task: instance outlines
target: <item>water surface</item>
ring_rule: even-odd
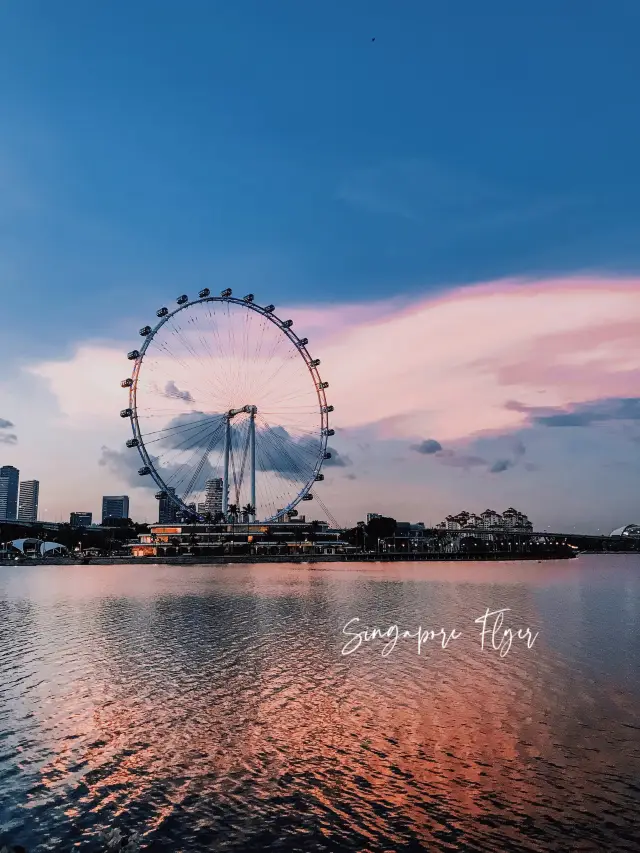
[[[31,850],[95,850],[97,833],[107,827],[141,831],[147,850],[292,851],[639,851],[640,786],[640,557],[617,555],[548,563],[328,564],[307,565],[0,567],[0,831]],[[366,626],[457,630],[463,635],[446,647],[403,638],[383,657],[384,641],[365,643],[353,654],[342,656],[345,623],[356,616]],[[480,644],[480,626],[473,622],[488,609],[510,608],[504,625],[540,632],[532,648],[517,639],[506,657]]]

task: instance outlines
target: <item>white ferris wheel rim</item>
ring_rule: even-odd
[[[162,474],[162,468],[155,463],[147,448],[141,427],[138,410],[138,388],[145,357],[159,331],[178,314],[206,303],[218,303],[237,306],[260,315],[267,320],[294,345],[308,372],[314,387],[317,401],[318,427],[317,435],[319,448],[311,473],[293,498],[278,513],[265,518],[263,522],[273,522],[292,512],[301,501],[312,499],[311,490],[314,483],[323,478],[320,473],[324,461],[332,455],[327,452],[328,437],[334,433],[329,427],[329,414],[334,408],[327,403],[325,390],[329,385],[322,380],[318,369],[320,362],[310,356],[307,338],[300,338],[292,328],[292,320],[283,320],[274,313],[274,306],[263,307],[255,303],[252,294],[243,298],[233,297],[229,289],[218,296],[211,295],[209,289],[202,290],[198,298],[190,300],[185,295],[178,298],[176,307],[172,310],[161,308],[156,312],[159,322],[153,327],[147,326],[139,330],[144,339],[141,349],[131,351],[127,357],[134,362],[132,376],[120,383],[129,387],[129,407],[120,414],[131,419],[133,441],[128,441],[126,445],[136,447],[144,464],[139,472],[150,475],[162,495],[171,500],[178,509],[195,520],[204,521],[203,517],[192,509],[166,482]]]

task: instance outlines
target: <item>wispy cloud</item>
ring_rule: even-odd
[[[596,424],[614,421],[640,421],[640,397],[608,399],[554,408],[524,406],[516,401],[509,401],[505,406],[512,411],[517,411],[527,416],[531,424],[547,427],[586,427]]]
[[[411,449],[423,455],[431,455],[437,453],[443,449],[441,444],[437,441],[433,439],[425,439],[419,443],[411,445]]]
[[[459,453],[452,450],[444,450],[437,454],[438,461],[447,466],[457,468],[461,468],[466,470],[474,468],[485,468],[488,464],[487,460],[483,457],[472,454]]]
[[[466,470],[479,469],[483,468],[494,474],[502,473],[516,466],[518,462],[526,453],[526,447],[520,439],[511,440],[511,456],[500,458],[492,462],[483,456],[472,454],[448,447],[444,448],[439,442],[429,438],[417,444],[410,445],[410,448],[416,452],[426,456],[430,456],[446,466],[460,468]]]
[[[188,390],[179,390],[174,381],[170,380],[165,386],[164,395],[170,398],[179,399],[188,402],[195,402],[193,397]]]
[[[342,181],[337,194],[339,199],[353,207],[371,214],[400,218],[420,226],[433,225],[440,231],[445,228],[448,240],[453,239],[462,232],[475,232],[502,229],[553,216],[576,203],[573,199],[534,197],[524,201],[506,189],[479,179],[473,175],[453,170],[441,164],[422,159],[407,159],[390,161],[351,173]]]
[[[11,445],[17,444],[17,436],[15,433],[7,432],[6,431],[13,428],[14,424],[10,421],[6,419],[0,418],[0,444]]]

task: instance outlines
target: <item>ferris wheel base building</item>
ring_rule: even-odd
[[[304,516],[268,523],[244,523],[151,525],[149,533],[140,534],[137,541],[129,544],[132,557],[169,557],[187,555],[204,557],[212,556],[252,554],[269,556],[306,553],[342,554],[352,552],[356,549],[342,539],[342,531],[329,528],[328,522],[307,522]]]

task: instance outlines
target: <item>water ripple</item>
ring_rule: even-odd
[[[0,831],[31,850],[97,850],[98,833],[109,827],[141,831],[146,850],[205,851],[463,851],[639,851],[636,817],[640,803],[640,678],[638,674],[640,579],[637,558],[607,557],[539,567],[485,564],[356,566],[14,567],[0,569]],[[366,644],[351,656],[341,656],[343,625],[356,615],[364,625],[462,629],[463,637],[445,650],[429,643],[418,656],[415,641],[401,640],[388,658],[381,655],[382,643]],[[541,632],[534,648],[514,647],[506,659],[481,648],[474,619],[488,608],[508,607],[514,623]]]

